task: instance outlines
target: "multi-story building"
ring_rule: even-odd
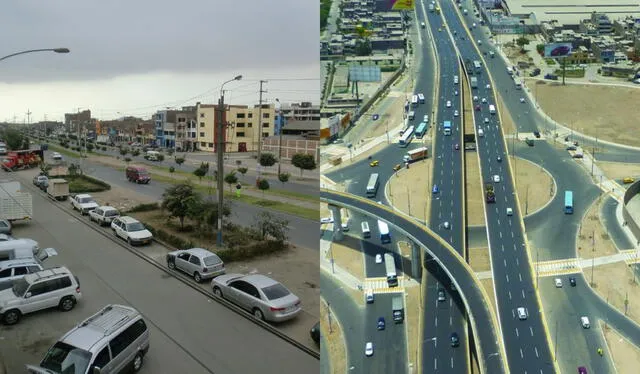
[[[314,105],[310,102],[301,102],[299,103],[283,104],[280,109],[281,110],[286,121],[290,120],[311,121],[315,121],[320,119],[320,105]]]
[[[225,142],[225,152],[251,152],[258,151],[258,145],[261,138],[273,135],[274,131],[275,107],[270,104],[263,104],[261,109],[259,105],[251,107],[244,105],[225,105],[225,111],[223,120],[225,124],[225,130],[223,134]],[[216,105],[212,105],[197,103],[196,108],[198,150],[215,152],[215,140],[217,136],[216,116]]]
[[[176,111],[176,142],[175,146],[177,150],[195,150],[197,145],[197,130],[196,113],[197,109],[196,106],[189,106],[187,107],[183,107],[180,111]]]
[[[89,123],[91,120],[91,111],[89,110],[85,110],[80,112],[74,113],[66,113],[65,116],[65,124],[69,129],[70,127],[71,126],[75,126],[79,123]]]
[[[154,115],[155,129],[155,141],[157,146],[165,148],[174,148],[175,146],[176,110],[162,110],[155,113]]]

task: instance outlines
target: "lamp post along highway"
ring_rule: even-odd
[[[40,52],[47,52],[64,53],[68,53],[71,51],[67,48],[51,48],[47,49],[37,49],[27,50],[19,52],[4,56],[4,57],[0,58],[0,61],[16,56],[24,54]]]
[[[223,157],[225,142],[224,133],[226,129],[226,125],[224,122],[224,113],[225,109],[224,104],[224,85],[230,82],[243,79],[241,74],[225,82],[221,85],[220,92],[220,97],[218,103],[216,132],[217,132],[216,142],[217,162],[217,178],[218,206],[217,229],[217,246],[221,248],[223,244],[222,237],[223,210],[224,196],[224,172]]]

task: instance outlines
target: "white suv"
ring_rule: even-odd
[[[129,216],[123,216],[112,219],[111,227],[115,234],[115,235],[124,239],[131,245],[138,244],[147,244],[151,242],[153,237],[152,233],[148,230],[145,227],[141,222]]]
[[[16,280],[12,288],[0,291],[0,315],[4,323],[8,325],[16,324],[24,314],[54,307],[58,307],[61,311],[68,311],[74,308],[76,303],[82,298],[79,281],[66,267],[57,267],[26,275],[21,279]]]

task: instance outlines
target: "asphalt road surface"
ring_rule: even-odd
[[[289,220],[289,240],[296,245],[308,248],[319,249],[319,242],[316,237],[319,223],[315,221],[263,208],[237,201],[232,201],[232,210],[231,221],[237,224],[244,225],[250,225],[253,221],[253,217],[259,212],[267,210],[277,217]],[[149,184],[136,184],[127,181],[124,172],[113,168],[95,163],[90,163],[86,160],[74,159],[74,162],[78,162],[82,165],[84,170],[90,175],[98,178],[112,185],[132,190],[138,193],[149,197],[156,200],[160,200],[165,190],[169,184],[152,180]],[[216,194],[212,198],[216,199]]]
[[[65,265],[79,278],[84,297],[74,310],[67,313],[51,310],[25,316],[18,325],[4,329],[0,345],[10,373],[22,372],[25,364],[38,363],[50,345],[76,324],[109,303],[119,303],[133,306],[143,313],[151,329],[151,346],[141,373],[249,373],[318,372],[318,361],[229,309],[207,298],[181,282],[81,223],[78,216],[72,216],[52,206],[53,202],[41,195],[33,193],[34,220],[26,224],[16,226],[13,233],[18,237],[28,237],[38,241],[41,247],[55,247],[59,255],[47,261],[46,266]]]

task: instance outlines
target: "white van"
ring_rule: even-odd
[[[26,258],[30,258],[37,254],[39,250],[38,242],[31,239],[14,239],[0,242],[0,261]]]
[[[494,114],[496,113],[496,109],[494,105],[492,104],[490,105],[489,106],[489,110],[490,114]]]
[[[588,318],[589,317],[583,316],[581,318],[581,326],[585,329],[589,329],[590,327],[590,322]]]
[[[414,120],[415,116],[415,112],[413,111],[409,111],[408,116],[409,120]]]
[[[361,224],[361,226],[363,238],[370,238],[371,236],[370,228],[369,227],[368,222],[364,221]]]
[[[478,135],[479,137],[483,137],[484,136],[484,132],[482,128],[478,128]]]
[[[154,151],[147,151],[144,157],[146,159],[150,161],[158,161],[159,159],[160,152]]]

